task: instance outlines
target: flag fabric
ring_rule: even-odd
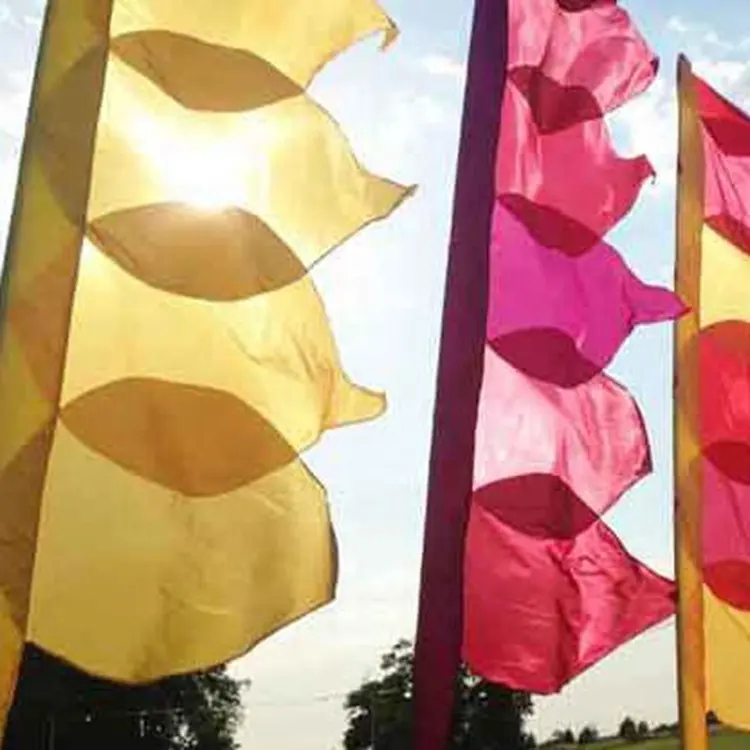
[[[750,708],[747,702],[747,675],[750,668],[750,499],[750,247],[750,118],[691,72],[684,61],[680,79],[681,99],[698,125],[695,132],[685,130],[682,146],[683,160],[697,163],[692,184],[686,180],[680,198],[686,215],[697,228],[696,240],[689,244],[686,237],[678,246],[678,277],[681,289],[693,311],[686,321],[677,354],[677,380],[685,385],[677,390],[678,429],[676,450],[680,501],[690,507],[683,512],[684,522],[698,531],[692,559],[686,558],[679,573],[689,576],[686,566],[695,565],[700,586],[698,608],[684,611],[686,625],[702,632],[703,663],[685,667],[685,679],[706,691],[705,705],[727,723],[750,730]]]
[[[645,157],[621,158],[615,151],[603,116],[647,88],[657,71],[655,58],[627,15],[615,2],[511,1],[478,2],[468,78],[440,362],[416,652],[416,747],[420,750],[443,748],[448,738],[456,671],[462,657],[478,675],[519,690],[552,693],[617,647],[675,612],[674,585],[631,556],[600,516],[652,468],[644,419],[630,394],[604,371],[636,325],[672,320],[685,311],[673,292],[641,282],[603,237],[629,212],[652,169]]]
[[[28,641],[96,675],[131,683],[207,667],[239,655],[272,632],[333,598],[336,578],[336,553],[324,488],[300,457],[329,428],[375,417],[384,409],[384,396],[352,384],[342,369],[321,298],[306,271],[367,223],[386,217],[410,193],[409,189],[371,174],[358,162],[337,124],[306,91],[315,74],[339,52],[366,35],[379,32],[392,41],[396,27],[373,0],[284,0],[51,0],[48,4],[4,275],[0,351],[0,689],[8,702],[22,645]]]

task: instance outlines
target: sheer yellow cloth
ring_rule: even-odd
[[[369,173],[359,164],[337,124],[305,91],[318,69],[349,45],[372,32],[393,39],[395,25],[372,0],[110,0],[49,0],[4,279],[0,357],[0,692],[9,698],[21,647],[31,641],[95,674],[123,681],[141,681],[224,662],[334,596],[337,557],[324,489],[299,457],[327,429],[377,416],[384,407],[383,396],[352,384],[342,369],[322,301],[307,272],[319,259],[370,222],[384,218],[410,193],[409,189]]]

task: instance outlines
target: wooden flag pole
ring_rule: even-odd
[[[699,330],[701,248],[704,178],[702,143],[690,62],[682,55],[678,61],[679,136],[675,290],[691,310],[676,323],[674,360],[675,372],[674,386],[675,560],[678,594],[677,637],[678,689],[682,750],[707,750],[706,705],[703,612],[703,583],[701,561],[701,499],[700,452],[695,429],[698,417],[699,371],[698,353],[694,343]]]

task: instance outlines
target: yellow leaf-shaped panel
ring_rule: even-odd
[[[246,50],[264,58],[301,86],[306,87],[317,71],[336,55],[364,36],[383,31],[388,43],[396,34],[395,26],[374,0],[286,0],[275,2],[262,0],[176,0],[115,0],[112,24],[112,37],[138,31],[162,30],[190,36],[208,43]]]
[[[54,422],[50,422],[41,428],[0,472],[0,609],[11,618],[19,633],[25,632],[32,585],[33,567],[37,548],[39,516],[47,462],[52,443]],[[0,650],[2,646],[2,627],[0,623]]]
[[[87,242],[84,246],[70,336],[63,394],[63,407],[92,390],[125,378],[153,378],[220,390],[238,397],[267,420],[297,452],[315,442],[324,428],[373,417],[382,412],[382,397],[354,387],[344,375],[322,302],[309,276],[276,291],[233,303],[210,303],[163,292],[137,280]]]
[[[150,80],[158,87],[189,109],[222,112],[251,110],[303,93],[303,89],[266,60],[253,53],[203,42],[188,36],[167,31],[145,31],[120,36],[112,42],[111,49],[121,59]]]
[[[259,479],[291,463],[298,455],[265,419],[238,398],[214,389],[181,384],[155,379],[138,378],[117,381],[89,392],[66,406],[60,417],[66,427],[86,445],[127,470],[186,496],[197,497],[225,494]]]
[[[242,113],[194,112],[183,107],[140,74],[115,57],[109,67],[97,142],[88,220],[98,221],[108,214],[163,203],[184,203],[204,212],[229,207],[241,208],[265,222],[307,267],[366,224],[389,215],[409,192],[407,188],[369,174],[355,159],[338,125],[306,95],[288,98],[262,108]]]
[[[264,222],[240,209],[206,212],[198,211],[184,204],[165,203],[146,206],[109,214],[92,223],[88,234],[98,247],[128,272],[153,286],[173,293],[206,300],[227,301],[238,300],[278,289],[301,278],[307,271],[297,257]]]
[[[40,531],[41,544],[36,561],[29,632],[31,641],[90,672],[113,679],[136,682],[207,667],[239,655],[278,628],[330,600],[335,582],[334,547],[324,490],[299,460],[237,491],[211,499],[189,500],[123,469],[78,441],[63,425],[58,426],[46,487]]]

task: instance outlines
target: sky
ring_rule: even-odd
[[[384,0],[384,6],[401,27],[401,39],[385,54],[369,39],[346,53],[323,70],[311,93],[341,124],[359,157],[373,171],[418,187],[417,194],[384,223],[370,226],[315,269],[347,370],[358,382],[387,391],[390,407],[384,419],[331,433],[305,458],[327,486],[340,548],[340,583],[336,602],[273,637],[231,667],[236,674],[251,681],[242,736],[243,747],[255,750],[332,750],[341,746],[344,694],[376,671],[379,655],[396,641],[414,634],[434,390],[447,248],[472,4],[466,0]],[[741,104],[750,106],[750,8],[745,0],[622,0],[662,61],[660,77],[649,91],[609,119],[618,147],[624,154],[647,153],[659,173],[628,217],[609,238],[643,280],[670,285],[673,271],[676,126],[674,72],[677,52],[685,52],[708,81]],[[654,458],[654,473],[627,494],[607,517],[631,552],[662,573],[672,575],[671,384],[671,327],[664,325],[636,331],[608,371],[633,392],[646,417]],[[594,722],[607,732],[627,713],[654,722],[676,720],[674,633],[670,622],[632,642],[573,683],[559,696],[537,700],[532,729],[545,738],[554,728]],[[0,247],[4,247],[44,0],[0,0]]]

